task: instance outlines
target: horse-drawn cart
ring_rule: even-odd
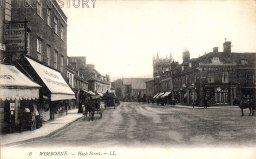
[[[119,105],[120,103],[119,99],[117,97],[114,92],[109,92],[107,91],[103,96],[103,97],[105,108],[109,107],[113,107],[115,110],[115,107]]]
[[[99,114],[99,117],[102,118],[102,113],[103,107],[102,102],[102,98],[101,96],[90,91],[84,90],[83,89],[80,93],[79,99],[80,99],[79,103],[81,107],[84,117],[83,115],[83,119],[84,119],[88,117],[88,120],[93,120],[95,114]]]

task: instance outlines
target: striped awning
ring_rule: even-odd
[[[81,90],[88,94],[92,96],[96,94],[91,91],[83,90]]]
[[[157,99],[161,97],[164,93],[162,92],[163,93],[159,93],[158,96],[154,97]]]
[[[63,100],[76,99],[75,96],[75,94],[71,89],[62,76],[61,73],[44,65],[37,62],[27,57],[26,58],[29,63],[33,68],[37,74],[41,79],[45,85],[49,90],[51,92],[50,96],[50,100],[53,101]]]
[[[39,89],[41,86],[31,80],[16,68],[15,66],[9,65],[0,64],[0,100],[13,100],[17,99],[24,100],[31,100],[38,99],[39,97]]]
[[[163,98],[169,95],[170,94],[172,93],[170,92],[166,92],[160,97]]]
[[[153,96],[153,99],[157,97],[159,94],[158,92],[157,94]]]

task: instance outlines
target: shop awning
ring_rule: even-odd
[[[95,95],[95,93],[91,91],[89,91],[90,94]]]
[[[161,92],[163,93],[159,93],[158,96],[154,97],[157,99],[163,95],[165,93]]]
[[[83,90],[82,91],[87,93],[88,94],[92,96],[96,94],[91,91]]]
[[[102,98],[103,96],[103,94],[98,92],[97,91],[97,95],[101,96]]]
[[[26,58],[30,64],[33,68],[44,83],[49,90],[50,90],[51,94],[50,99],[51,97],[51,101],[64,100],[75,99],[75,93],[73,92],[60,73],[60,72],[57,71],[41,64],[31,59],[26,57]]]
[[[157,94],[153,96],[153,99],[157,97],[159,94],[158,92]]]
[[[38,99],[39,97],[39,89],[41,86],[31,80],[16,68],[15,66],[9,65],[0,64],[0,100],[13,100],[18,99],[25,100]]]
[[[160,97],[163,98],[169,95],[170,94],[172,93],[170,92],[166,92]]]

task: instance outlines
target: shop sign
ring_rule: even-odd
[[[26,30],[26,23],[24,22],[10,22],[5,24],[5,33],[4,31],[5,36],[6,50],[9,52],[24,52],[26,49]]]
[[[15,103],[10,103],[10,109],[11,111],[15,110]]]

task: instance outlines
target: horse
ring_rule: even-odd
[[[90,98],[91,99],[87,99],[84,103],[83,112],[84,117],[83,118],[85,121],[85,117],[86,119],[88,114],[88,120],[91,121],[89,120],[93,121],[94,117],[94,113],[97,109],[95,103],[96,102],[92,102],[94,101]]]
[[[250,114],[249,112],[249,116],[253,116],[255,115],[255,111],[256,107],[255,104],[255,100],[251,99],[241,99],[240,101],[238,100],[234,101],[234,105],[238,105],[241,110],[241,116],[245,116],[244,115],[243,109],[245,109],[249,108]]]

